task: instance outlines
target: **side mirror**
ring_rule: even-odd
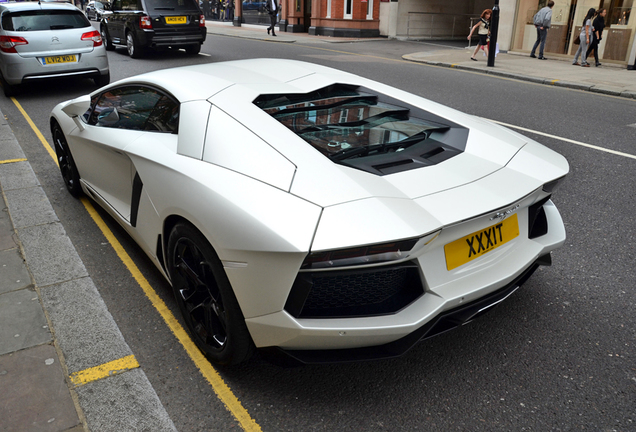
[[[84,95],[70,101],[62,108],[62,111],[70,117],[71,117],[80,130],[83,131],[86,127],[80,118],[87,112],[90,107],[91,99],[89,95]]]
[[[84,95],[70,101],[62,108],[62,111],[70,117],[75,117],[84,115],[90,107],[91,99],[89,95]]]

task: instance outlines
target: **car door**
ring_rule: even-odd
[[[86,125],[83,130],[75,129],[68,138],[72,143],[72,152],[80,171],[80,177],[89,188],[118,213],[121,218],[135,226],[137,209],[132,207],[132,203],[139,203],[139,191],[134,188],[136,169],[125,149],[140,140],[152,143],[152,135],[156,133],[175,133],[178,120],[178,102],[157,89],[138,85],[131,85],[110,89],[95,97],[90,112],[85,115]]]
[[[114,0],[111,7],[112,14],[108,14],[108,16],[104,17],[110,37],[113,43],[120,44],[125,43],[125,19],[128,14],[127,7],[130,2],[126,0]]]

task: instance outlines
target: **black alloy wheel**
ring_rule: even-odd
[[[67,189],[72,196],[79,197],[82,193],[79,174],[62,130],[60,126],[56,123],[53,127],[52,135],[53,135],[54,146],[57,157],[58,164]]]
[[[174,227],[169,237],[168,246],[168,263],[174,294],[189,331],[197,345],[211,361],[221,365],[238,364],[248,359],[254,351],[254,346],[245,323],[244,318],[221,263],[213,249],[198,230],[189,224],[181,222]]]

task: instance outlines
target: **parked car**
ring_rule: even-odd
[[[38,3],[34,2],[0,3],[0,76],[6,97],[16,93],[22,83],[62,77],[71,77],[92,78],[99,87],[110,83],[108,60],[100,33],[94,29],[82,11],[70,4],[54,2]]]
[[[196,344],[214,363],[227,364],[245,361],[257,347],[267,356],[304,363],[396,357],[419,341],[472,321],[512,294],[539,266],[551,264],[550,253],[565,242],[564,222],[550,197],[570,166],[563,156],[518,133],[397,89],[355,75],[312,64],[289,60],[257,59],[165,69],[131,77],[55,107],[49,122],[62,176],[71,195],[88,194],[125,228],[171,284],[186,324]]]
[[[100,21],[104,13],[108,11],[110,4],[105,2],[95,1],[90,1],[86,7],[85,13],[88,19],[93,20]]]
[[[133,58],[140,58],[148,48],[161,49],[171,47],[184,48],[187,53],[194,55],[199,53],[201,46],[206,38],[205,18],[200,10],[196,0],[114,0],[111,4],[112,14],[104,15],[100,28],[107,50],[113,50],[117,46],[126,46],[129,55]]]
[[[259,11],[263,11],[265,10],[266,2],[262,1],[243,1],[242,4],[242,10],[246,11],[251,10]]]

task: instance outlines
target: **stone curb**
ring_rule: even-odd
[[[414,58],[411,54],[401,56],[403,59],[411,62],[427,64],[432,66],[453,68],[455,69],[481,73],[540,84],[548,85],[598,93],[631,99],[636,99],[636,92],[632,91],[619,91],[615,89],[607,87],[580,83],[576,82],[550,79],[519,74],[511,72],[491,70],[486,70],[482,68],[458,64],[453,64],[446,62],[425,60]]]

